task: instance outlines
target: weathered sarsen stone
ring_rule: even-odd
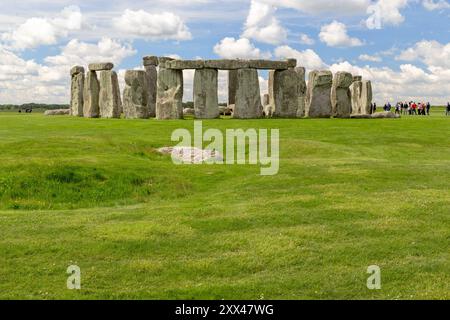
[[[353,82],[353,77],[350,73],[346,72],[337,72],[334,76],[333,80],[333,84],[331,94],[332,107],[333,112],[333,116],[337,118],[349,118],[352,112],[351,93],[349,88]]]
[[[307,87],[305,78],[306,74],[306,71],[304,67],[296,67],[295,70],[298,76],[299,82],[298,101],[297,118],[303,118],[305,115],[305,111],[306,97]]]
[[[149,118],[148,101],[147,77],[145,71],[135,70],[128,70],[125,75],[125,80],[126,86],[124,90],[123,97],[123,107],[124,113],[126,118],[131,119],[145,119]]]
[[[172,119],[183,119],[183,108],[182,104],[183,94],[183,70],[167,69],[165,65],[174,60],[172,59],[164,57],[159,59],[160,65],[158,80],[157,94],[156,111],[156,118],[161,120]]]
[[[120,94],[120,91],[117,73],[111,70],[100,71],[100,88],[99,103],[100,117],[105,118],[120,118],[121,115],[122,105]]]
[[[198,69],[195,71],[194,82],[194,101],[195,117],[198,119],[213,119],[219,117],[218,100],[218,69]]]
[[[92,71],[98,71],[111,70],[114,68],[114,64],[109,62],[105,62],[107,63],[93,63],[89,64],[89,70]]]
[[[159,61],[158,57],[154,56],[147,56],[143,58],[143,65],[146,66],[158,66],[159,62]]]
[[[156,109],[157,89],[158,73],[157,69],[155,65],[148,65],[144,66],[147,78],[148,92],[148,102],[149,116],[151,117],[155,117],[156,115]]]
[[[309,75],[308,87],[307,91],[306,102],[306,108],[305,112],[307,117],[314,118],[328,118],[332,116],[331,94],[332,81],[333,77],[331,71],[312,71]]]
[[[271,83],[274,99],[274,116],[284,118],[295,118],[297,115],[298,106],[299,102],[299,87],[300,81],[298,73],[293,69],[286,70],[276,70],[273,74],[273,79]]]
[[[84,87],[84,100],[83,111],[84,117],[89,118],[95,118],[99,117],[99,96],[100,88],[98,79],[95,71],[88,71],[86,75]]]
[[[84,68],[80,66],[77,66],[71,69],[71,100],[70,105],[71,115],[79,117],[83,117],[84,93],[84,83],[85,81]]]
[[[372,114],[372,110],[371,106],[372,102],[372,86],[371,81],[366,81],[365,79],[362,83],[361,95],[360,98],[361,114]]]
[[[352,85],[350,86],[351,98],[352,110],[352,114],[355,115],[361,114],[361,104],[362,84],[362,77],[360,76],[354,76]]]
[[[256,69],[239,69],[237,72],[237,79],[236,102],[233,117],[239,119],[246,119],[259,118],[263,117],[263,110],[261,102],[261,97],[260,90],[258,73]]]

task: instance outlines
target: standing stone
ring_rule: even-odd
[[[239,69],[237,73],[236,104],[235,105],[234,113],[233,117],[239,119],[246,119],[261,118],[263,115],[263,107],[262,109],[260,90],[258,72],[256,69]]]
[[[99,102],[100,118],[120,118],[121,114],[122,105],[120,95],[120,91],[117,73],[111,70],[106,71],[100,71],[100,91]]]
[[[274,106],[274,114],[276,117],[287,118],[295,118],[297,115],[299,100],[299,77],[297,72],[293,69],[286,70],[276,70],[273,74],[273,78],[271,84],[273,94]]]
[[[194,100],[195,118],[200,119],[214,119],[220,117],[218,105],[218,69],[196,69],[194,77],[194,84],[193,88],[194,94]]]
[[[306,71],[304,67],[298,67],[294,69],[297,73],[299,80],[298,104],[297,114],[297,118],[301,118],[305,117],[305,109],[306,97],[307,87],[305,78],[306,72]]]
[[[83,116],[84,94],[84,80],[85,82],[84,68],[80,66],[77,66],[71,69],[71,103],[70,101],[71,108],[70,108],[72,116],[81,117]]]
[[[333,84],[331,94],[331,98],[333,110],[333,116],[337,118],[349,118],[352,112],[351,93],[349,88],[353,82],[353,77],[350,73],[346,72],[337,72],[333,79]]]
[[[362,84],[362,77],[360,76],[354,76],[352,85],[350,87],[351,97],[352,111],[352,115],[357,115],[361,114],[361,104]]]
[[[167,62],[174,60],[172,59],[163,57],[158,59],[160,64],[158,79],[156,110],[156,118],[160,120],[173,119],[183,119],[183,108],[182,104],[183,94],[183,70],[167,69],[165,67]]]
[[[128,70],[125,75],[125,80],[126,86],[124,90],[123,97],[123,106],[125,117],[129,119],[145,119],[149,118],[148,99],[148,93],[147,76],[145,71],[135,70]]]
[[[275,99],[274,88],[275,74],[275,70],[271,70],[270,72],[269,70],[268,88],[269,94],[269,103],[268,105],[264,107],[265,113],[267,117],[271,117],[274,115],[275,111]]]
[[[306,107],[305,112],[307,117],[314,118],[327,118],[331,117],[332,113],[331,96],[331,90],[333,77],[331,71],[312,71],[309,75],[309,79],[308,84],[306,100]]]
[[[228,105],[235,105],[236,96],[237,76],[237,70],[229,70],[228,73]]]
[[[372,110],[371,106],[372,102],[372,86],[371,81],[362,81],[361,100],[360,104],[361,106],[361,114],[366,115],[372,114]]]
[[[96,72],[94,71],[88,71],[85,79],[84,90],[84,102],[83,111],[84,117],[89,118],[95,118],[99,117],[99,97],[100,87]]]
[[[152,65],[147,65],[146,67],[145,65],[145,70],[147,78],[148,90],[148,102],[149,116],[151,117],[155,117],[156,115],[156,110],[157,90],[158,72],[156,66]]]

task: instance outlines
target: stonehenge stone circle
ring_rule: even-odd
[[[337,72],[334,76],[333,80],[333,84],[331,94],[332,108],[333,112],[333,116],[337,118],[349,118],[352,112],[352,107],[350,87],[353,82],[353,77],[350,73],[346,72]]]
[[[124,113],[126,118],[131,119],[145,119],[149,118],[148,101],[148,93],[147,76],[145,71],[135,70],[127,70],[125,76],[125,80],[126,86],[124,90],[123,97],[123,107]]]
[[[299,86],[298,97],[298,101],[297,118],[301,118],[305,117],[305,111],[306,95],[307,87],[305,78],[306,72],[305,68],[303,67],[296,67],[295,70],[298,76]]]
[[[89,64],[89,67],[88,67],[90,71],[98,71],[111,70],[114,68],[114,64],[112,63],[106,62],[108,63],[93,63]]]
[[[256,69],[239,69],[237,73],[237,78],[236,101],[233,117],[237,119],[248,119],[261,118],[263,115],[263,110],[261,102],[261,97],[260,90],[258,73]]]
[[[182,104],[183,92],[183,70],[171,69],[166,68],[173,59],[169,58],[159,58],[160,66],[158,80],[156,110],[156,118],[160,120],[175,119],[183,119],[183,108]]]
[[[331,71],[310,71],[306,99],[306,104],[305,113],[307,117],[314,118],[328,118],[332,116],[331,94],[331,90],[333,77]]]
[[[89,118],[96,118],[100,116],[99,109],[99,101],[100,85],[95,71],[88,71],[86,75],[84,87],[84,100],[83,111],[84,117]]]
[[[80,66],[76,66],[71,69],[71,101],[70,105],[71,115],[78,117],[83,117],[84,111],[83,112],[84,100],[84,85],[85,79],[84,68]]]
[[[100,72],[100,85],[99,104],[100,118],[120,118],[121,114],[122,107],[121,96],[118,79],[117,72],[110,70],[105,70]]]
[[[194,77],[194,86],[193,90],[194,94],[194,100],[195,118],[200,119],[214,119],[220,116],[218,107],[219,103],[218,98],[218,69],[196,69]]]

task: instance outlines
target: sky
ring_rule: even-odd
[[[124,70],[142,68],[142,57],[147,55],[168,56],[185,59],[215,59],[224,58],[275,59],[296,58],[299,66],[306,67],[307,71],[316,70],[347,71],[372,81],[375,101],[379,104],[401,101],[429,101],[433,104],[443,104],[450,100],[450,0],[195,0],[127,0],[121,1],[107,0],[24,0],[17,2],[0,0],[0,104],[43,103],[69,103],[70,91],[70,68],[75,65],[86,65],[91,62],[109,61],[114,63],[123,87]],[[185,72],[185,101],[192,100],[193,70]],[[227,73],[219,72],[219,93],[221,101],[227,101]],[[267,93],[267,72],[260,72],[261,92]]]

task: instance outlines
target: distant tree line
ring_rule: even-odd
[[[8,111],[30,110],[49,110],[62,109],[66,109],[70,107],[69,105],[65,104],[43,104],[29,103],[27,104],[18,105],[8,104],[1,104],[0,107],[0,111]]]

